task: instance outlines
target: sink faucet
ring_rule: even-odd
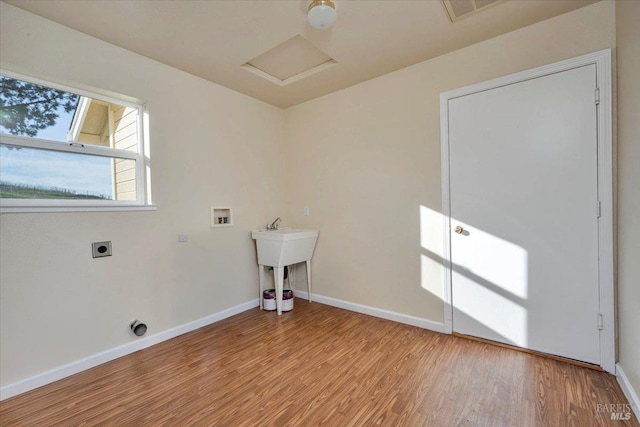
[[[271,224],[266,226],[266,229],[269,230],[278,230],[278,223],[283,220],[279,217],[278,216]]]

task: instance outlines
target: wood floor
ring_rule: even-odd
[[[0,403],[0,425],[5,426],[80,426],[97,425],[130,426],[361,426],[380,425],[395,426],[640,426],[634,415],[629,421],[611,420],[611,414],[598,405],[628,403],[612,375],[528,354],[367,316],[296,298],[294,310],[281,316],[253,309],[209,326]]]

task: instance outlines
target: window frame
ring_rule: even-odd
[[[147,132],[148,117],[146,108],[144,104],[98,93],[18,73],[2,68],[0,74],[6,77],[31,83],[122,106],[137,109],[137,152],[88,144],[74,142],[49,140],[40,138],[0,133],[0,144],[12,146],[105,157],[113,159],[126,159],[135,160],[136,200],[84,200],[62,199],[22,199],[0,198],[0,213],[33,212],[97,211],[144,210],[156,210],[155,206],[151,204],[149,182],[150,168],[149,155],[149,142],[146,136]]]

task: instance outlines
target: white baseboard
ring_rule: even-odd
[[[363,305],[336,299],[320,295],[312,294],[312,301],[316,301],[324,304],[364,314],[426,329],[441,333],[445,332],[444,323],[436,322],[431,320],[403,314]],[[294,288],[294,296],[308,300],[308,292],[296,290]]]
[[[59,367],[43,373],[0,388],[0,400],[4,400],[64,378],[118,358],[192,331],[258,306],[260,300],[256,299],[205,317],[155,334],[105,351]]]
[[[637,419],[640,419],[640,400],[636,391],[633,387],[628,378],[624,372],[621,365],[618,362],[616,365],[616,378],[629,402],[635,415]]]

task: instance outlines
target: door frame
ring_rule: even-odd
[[[612,125],[612,88],[611,49],[607,49],[472,85],[441,93],[440,100],[441,165],[442,193],[444,287],[443,293],[444,309],[444,332],[451,334],[453,330],[452,280],[451,257],[450,163],[448,125],[449,121],[448,101],[452,99],[565,71],[592,64],[596,64],[596,86],[599,92],[599,101],[597,105],[597,148],[598,164],[597,191],[600,204],[600,216],[598,224],[598,264],[599,302],[603,328],[600,332],[600,356],[601,366],[605,371],[615,374],[616,351],[616,310],[614,280],[614,245],[613,210],[613,148]],[[594,216],[598,208],[594,205]],[[598,320],[594,317],[594,328]],[[597,96],[594,92],[594,104]]]

